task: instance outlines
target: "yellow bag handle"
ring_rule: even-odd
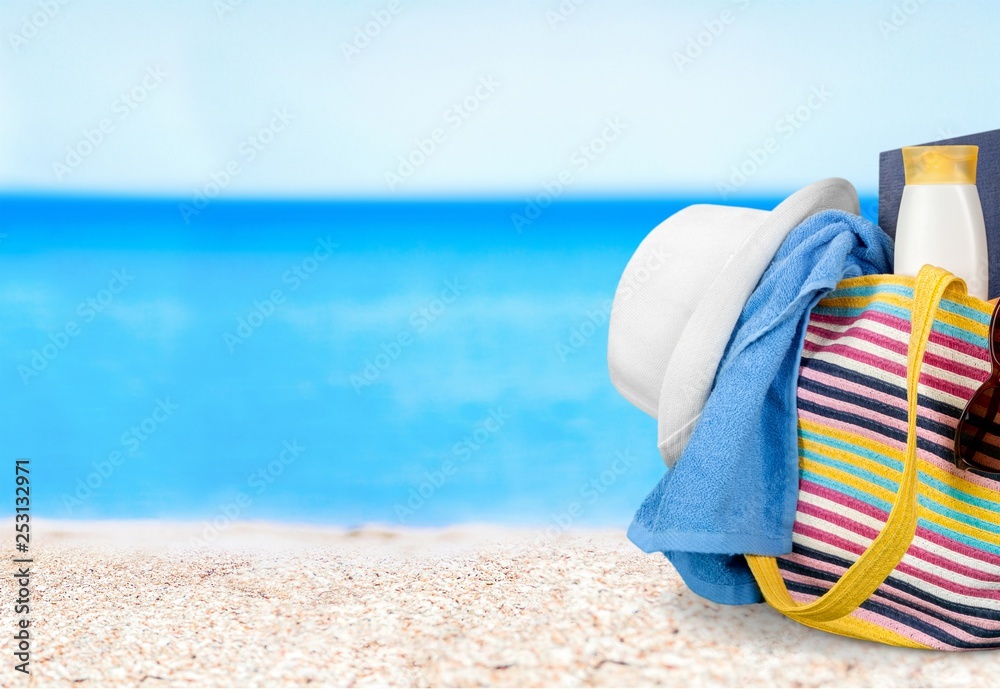
[[[803,623],[819,627],[848,615],[869,598],[896,567],[908,549],[916,533],[918,510],[917,410],[919,375],[938,304],[949,286],[954,285],[965,295],[965,282],[941,268],[925,265],[915,278],[907,368],[908,431],[903,470],[898,492],[887,520],[878,536],[860,557],[826,593],[810,603],[802,604],[795,602],[789,593],[774,557],[747,555],[746,558],[767,602],[781,613]]]

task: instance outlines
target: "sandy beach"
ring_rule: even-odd
[[[13,670],[12,641],[4,642],[3,686],[439,686],[993,686],[1000,671],[1000,655],[931,653],[897,649],[826,635],[799,626],[763,606],[734,608],[713,605],[687,591],[664,557],[641,554],[618,532],[577,531],[546,541],[537,531],[476,527],[415,531],[374,528],[350,530],[264,524],[234,525],[207,546],[191,546],[201,526],[146,522],[37,522],[34,526],[32,675],[28,678]],[[4,576],[0,591],[6,612],[15,595],[11,576]],[[4,637],[10,640],[11,616],[5,612]]]

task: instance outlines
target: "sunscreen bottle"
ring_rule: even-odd
[[[950,271],[965,281],[970,295],[987,301],[989,290],[989,265],[984,217],[976,184],[978,147],[969,145],[906,147],[902,149],[905,175],[905,186],[902,194],[895,238],[894,270],[897,275],[915,276],[923,264],[932,264]]]

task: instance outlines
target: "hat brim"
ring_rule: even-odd
[[[742,245],[708,287],[684,328],[664,373],[658,405],[658,446],[665,463],[671,467],[683,450],[713,386],[715,375],[731,335],[746,303],[788,233],[811,215],[821,211],[835,209],[859,215],[859,202],[856,190],[846,179],[830,178],[810,185],[793,194],[775,208],[747,237]]]

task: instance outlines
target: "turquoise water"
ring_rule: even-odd
[[[212,202],[184,223],[175,200],[6,198],[0,201],[0,385],[0,458],[31,457],[34,513],[59,518],[269,519],[350,524],[377,522],[431,525],[476,521],[522,524],[626,525],[639,501],[661,476],[653,420],[626,403],[609,383],[606,366],[607,305],[626,261],[644,235],[670,213],[698,199],[566,202],[548,207],[526,224],[512,222],[511,214],[536,215],[521,202],[381,203]],[[747,205],[770,208],[775,199],[756,199]]]

